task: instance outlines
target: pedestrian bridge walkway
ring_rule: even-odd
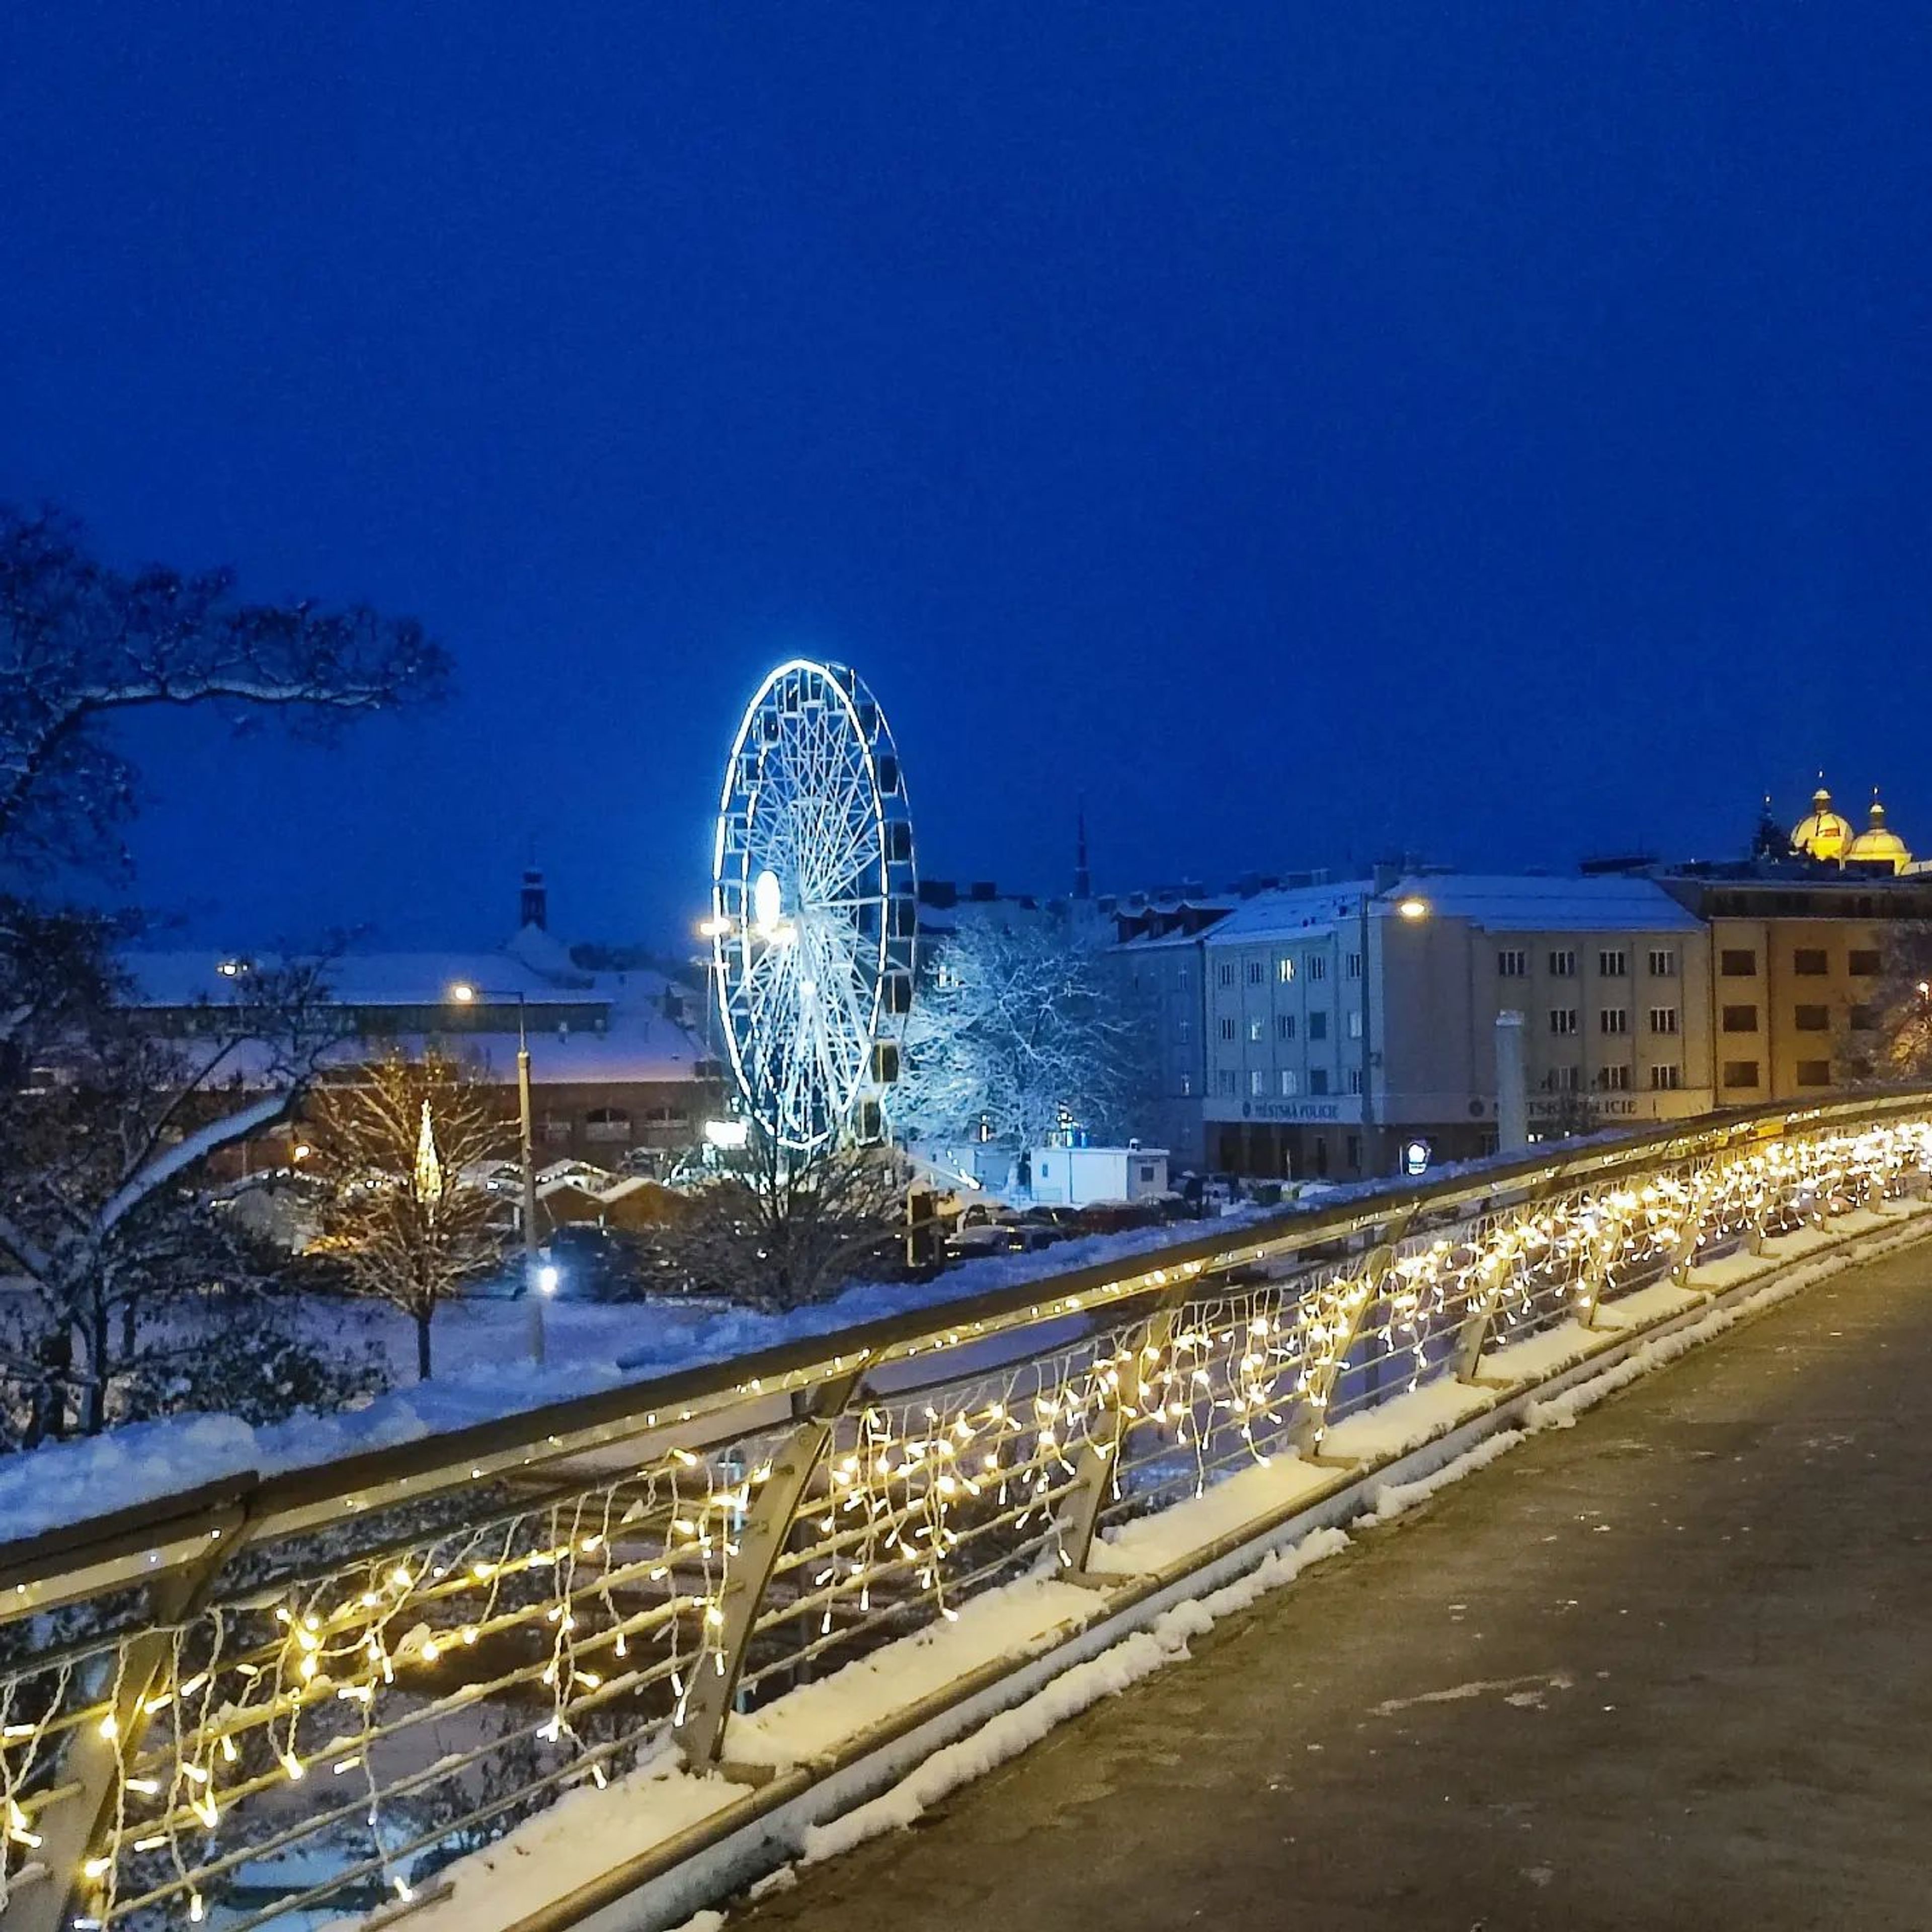
[[[1116,1922],[1386,1925],[1917,1924],[1916,1807],[1922,1811],[1928,1456],[1921,1419],[1932,1339],[1921,1282],[1932,1260],[1932,1094],[1912,1090],[1561,1148],[1208,1231],[1136,1255],[334,1461],[232,1477],[0,1546],[0,1932],[403,1927],[406,1932],[661,1932],[758,1882],[753,1923],[960,1926],[1100,1910]]]
[[[1104,1922],[1112,1932],[1304,1924],[1344,1932],[1619,1928],[1922,1929],[1930,1918],[1932,1714],[1932,1249],[1917,1248],[1823,1282],[1451,1487],[1191,1642],[1193,1657],[1080,1716],[902,1829],[800,1874],[797,1885],[731,1916],[734,1932],[981,1932]]]

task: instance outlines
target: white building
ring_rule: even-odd
[[[1030,1153],[1030,1195],[1036,1204],[1082,1206],[1098,1203],[1138,1201],[1168,1192],[1168,1150],[1164,1148],[1052,1146],[1035,1148]]]

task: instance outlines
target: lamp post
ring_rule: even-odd
[[[526,1000],[524,992],[491,993],[468,982],[458,982],[449,988],[450,998],[460,1005],[470,1006],[482,999],[515,999],[518,1022],[518,1078],[522,1208],[521,1223],[525,1297],[530,1312],[529,1343],[531,1361],[541,1367],[546,1355],[543,1298],[555,1288],[554,1270],[539,1269],[536,1228],[536,1187],[534,1161],[530,1067],[526,1024]]]

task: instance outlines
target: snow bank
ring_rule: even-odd
[[[952,1269],[928,1282],[858,1283],[827,1303],[778,1315],[649,1301],[614,1309],[556,1304],[548,1321],[561,1340],[574,1335],[595,1352],[537,1366],[523,1358],[527,1312],[520,1303],[456,1303],[445,1313],[437,1334],[458,1366],[428,1382],[394,1389],[361,1407],[253,1427],[226,1417],[180,1416],[111,1430],[104,1436],[0,1458],[0,1544],[178,1493],[222,1477],[314,1467],[598,1391],[846,1329],[880,1318],[1054,1277],[1101,1262],[1128,1259],[1204,1236],[1198,1223],[1086,1238],[1036,1255],[1001,1256]]]
[[[1273,1552],[1245,1577],[1209,1596],[1181,1603],[1161,1615],[1148,1630],[1133,1632],[1096,1658],[1070,1667],[1024,1702],[996,1715],[971,1735],[937,1751],[891,1790],[824,1825],[808,1827],[804,1834],[802,1864],[820,1863],[872,1838],[914,1822],[929,1806],[1024,1750],[1067,1720],[1187,1654],[1189,1640],[1205,1634],[1220,1619],[1247,1607],[1267,1592],[1288,1582],[1305,1568],[1346,1547],[1347,1536],[1333,1529],[1316,1532],[1291,1550]]]
[[[720,1777],[695,1778],[682,1772],[669,1749],[601,1790],[586,1785],[572,1790],[485,1849],[468,1855],[437,1874],[437,1882],[449,1882],[449,1893],[424,1902],[408,1915],[411,1932],[476,1932],[480,1927],[514,1924],[573,1890],[752,1796],[748,1788]],[[358,1916],[334,1921],[323,1932],[349,1932],[363,1922]],[[722,1925],[722,1914],[701,1912],[690,1925]]]

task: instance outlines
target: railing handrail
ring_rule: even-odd
[[[1800,1108],[1784,1102],[1700,1115],[1612,1138],[1594,1137],[1555,1157],[1546,1152],[1487,1156],[1438,1179],[1377,1184],[1326,1208],[1286,1208],[1192,1240],[1167,1244],[1028,1280],[552,1402],[419,1438],[266,1475],[248,1470],[10,1542],[0,1534],[0,1623],[44,1605],[39,1587],[63,1574],[148,1560],[163,1545],[201,1547],[243,1508],[257,1539],[403,1499],[422,1499],[489,1475],[549,1463],[656,1432],[686,1444],[728,1439],[758,1423],[760,1410],[785,1414],[790,1393],[848,1371],[856,1355],[876,1366],[955,1340],[974,1340],[1162,1292],[1175,1272],[1203,1272],[1343,1239],[1396,1218],[1562,1187],[1624,1167],[1640,1167],[1660,1148],[1690,1158],[1746,1138],[1910,1112],[1932,1102],[1932,1086],[1900,1084]],[[729,1430],[691,1426],[730,1419]]]

